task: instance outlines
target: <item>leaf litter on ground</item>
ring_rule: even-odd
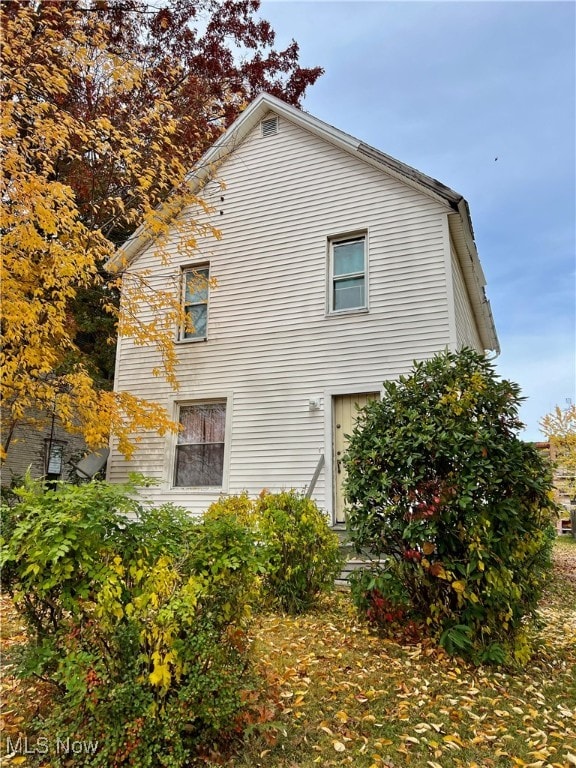
[[[306,768],[350,765],[359,768],[490,768],[497,766],[516,768],[570,768],[576,765],[576,540],[557,540],[554,552],[555,572],[540,607],[542,625],[538,632],[536,649],[527,667],[520,671],[474,666],[448,655],[426,639],[409,643],[378,636],[359,620],[345,590],[327,598],[315,612],[299,617],[268,615],[256,617],[252,647],[269,690],[269,727],[253,729],[240,749],[225,763],[232,768]],[[24,629],[8,599],[4,596],[1,640],[3,656],[1,738],[26,736],[27,725],[36,713],[50,706],[50,687],[19,680],[15,675],[12,652],[24,638]],[[3,765],[27,764],[22,755],[7,758],[2,744]]]
[[[344,765],[372,768],[383,766],[409,766],[437,768],[490,768],[494,766],[568,767],[576,754],[576,540],[558,540],[554,550],[555,574],[540,606],[541,625],[534,654],[526,668],[520,671],[474,666],[446,654],[427,640],[411,645],[374,635],[357,617],[346,592],[339,592],[314,613],[296,618],[269,616],[259,618],[254,642],[262,664],[283,691],[294,694],[280,713],[287,735],[279,737],[273,749],[259,762],[256,742],[250,744],[230,763],[236,768],[261,765],[267,768]]]

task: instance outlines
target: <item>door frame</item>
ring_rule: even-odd
[[[326,500],[327,510],[332,526],[343,524],[336,521],[336,499],[335,444],[334,414],[335,398],[342,396],[359,395],[373,393],[378,393],[381,398],[383,393],[382,379],[380,377],[377,382],[366,382],[334,388],[324,391],[324,402],[327,406],[325,422],[325,462],[326,482],[330,485],[326,489]]]

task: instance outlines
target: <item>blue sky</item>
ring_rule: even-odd
[[[519,383],[527,400],[521,410],[526,439],[542,440],[537,421],[556,406],[566,407],[568,400],[576,403],[576,181],[576,5],[571,2],[420,2],[408,0],[401,2],[301,2],[270,0],[262,3],[261,14],[276,29],[278,46],[286,45],[293,38],[299,42],[302,64],[324,66],[325,74],[308,92],[303,107],[312,114],[452,187],[468,200],[502,352],[496,364],[499,375]]]

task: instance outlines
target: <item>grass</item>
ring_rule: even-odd
[[[275,721],[255,730],[226,765],[232,768],[323,768],[329,766],[443,768],[490,768],[494,766],[521,766],[565,768],[576,765],[576,540],[558,539],[554,549],[555,570],[540,608],[542,622],[535,654],[524,671],[515,672],[473,667],[424,642],[408,646],[374,636],[355,616],[346,592],[338,592],[311,615],[295,618],[276,615],[258,616],[254,630],[254,650],[261,670],[269,682],[269,701],[276,709]],[[48,705],[46,689],[17,682],[8,666],[2,683],[5,708],[2,725],[5,733],[25,733],[27,720],[39,709]],[[3,624],[2,644],[5,648],[22,638],[22,628],[8,605]],[[5,766],[17,763],[5,759]]]

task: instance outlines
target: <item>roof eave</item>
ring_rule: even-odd
[[[395,178],[406,183],[448,207],[451,212],[449,220],[458,220],[463,240],[463,247],[457,250],[484,348],[499,353],[500,349],[490,305],[484,290],[486,281],[477,253],[469,209],[466,201],[461,195],[435,179],[426,175],[344,132],[266,93],[261,93],[255,98],[203,156],[185,178],[193,190],[198,190],[212,177],[220,164],[244,139],[248,134],[269,111],[273,111],[286,119],[299,124],[305,129],[373,165],[379,167]],[[106,266],[110,271],[118,271],[133,261],[153,237],[142,224],[119,249]]]
[[[204,154],[185,178],[192,190],[197,190],[211,178],[220,163],[243,139],[271,107],[271,102],[276,102],[279,106],[288,107],[282,101],[263,93],[252,102],[245,109],[209,149]],[[147,229],[143,223],[134,232],[117,250],[114,256],[109,260],[105,266],[110,272],[119,271],[132,262],[154,237]]]
[[[459,203],[463,199],[461,195],[439,181],[392,157],[360,141],[357,153],[362,157],[376,162],[390,174],[396,178],[409,183],[438,201],[448,205],[452,210],[457,211]]]
[[[490,303],[485,292],[486,279],[477,252],[468,204],[462,197],[457,207],[457,214],[449,216],[450,228],[454,235],[460,234],[460,237],[454,237],[455,245],[483,346],[485,350],[500,354],[500,348]]]
[[[259,121],[271,110],[288,120],[296,122],[308,131],[358,157],[382,168],[394,177],[413,186],[455,210],[461,196],[440,182],[393,158],[348,134],[266,93],[261,93],[255,98],[203,156],[185,178],[193,189],[198,189],[212,177],[221,161],[236,148]],[[107,264],[107,268],[117,269],[119,265],[129,264],[152,238],[142,224],[120,248],[115,255]]]

